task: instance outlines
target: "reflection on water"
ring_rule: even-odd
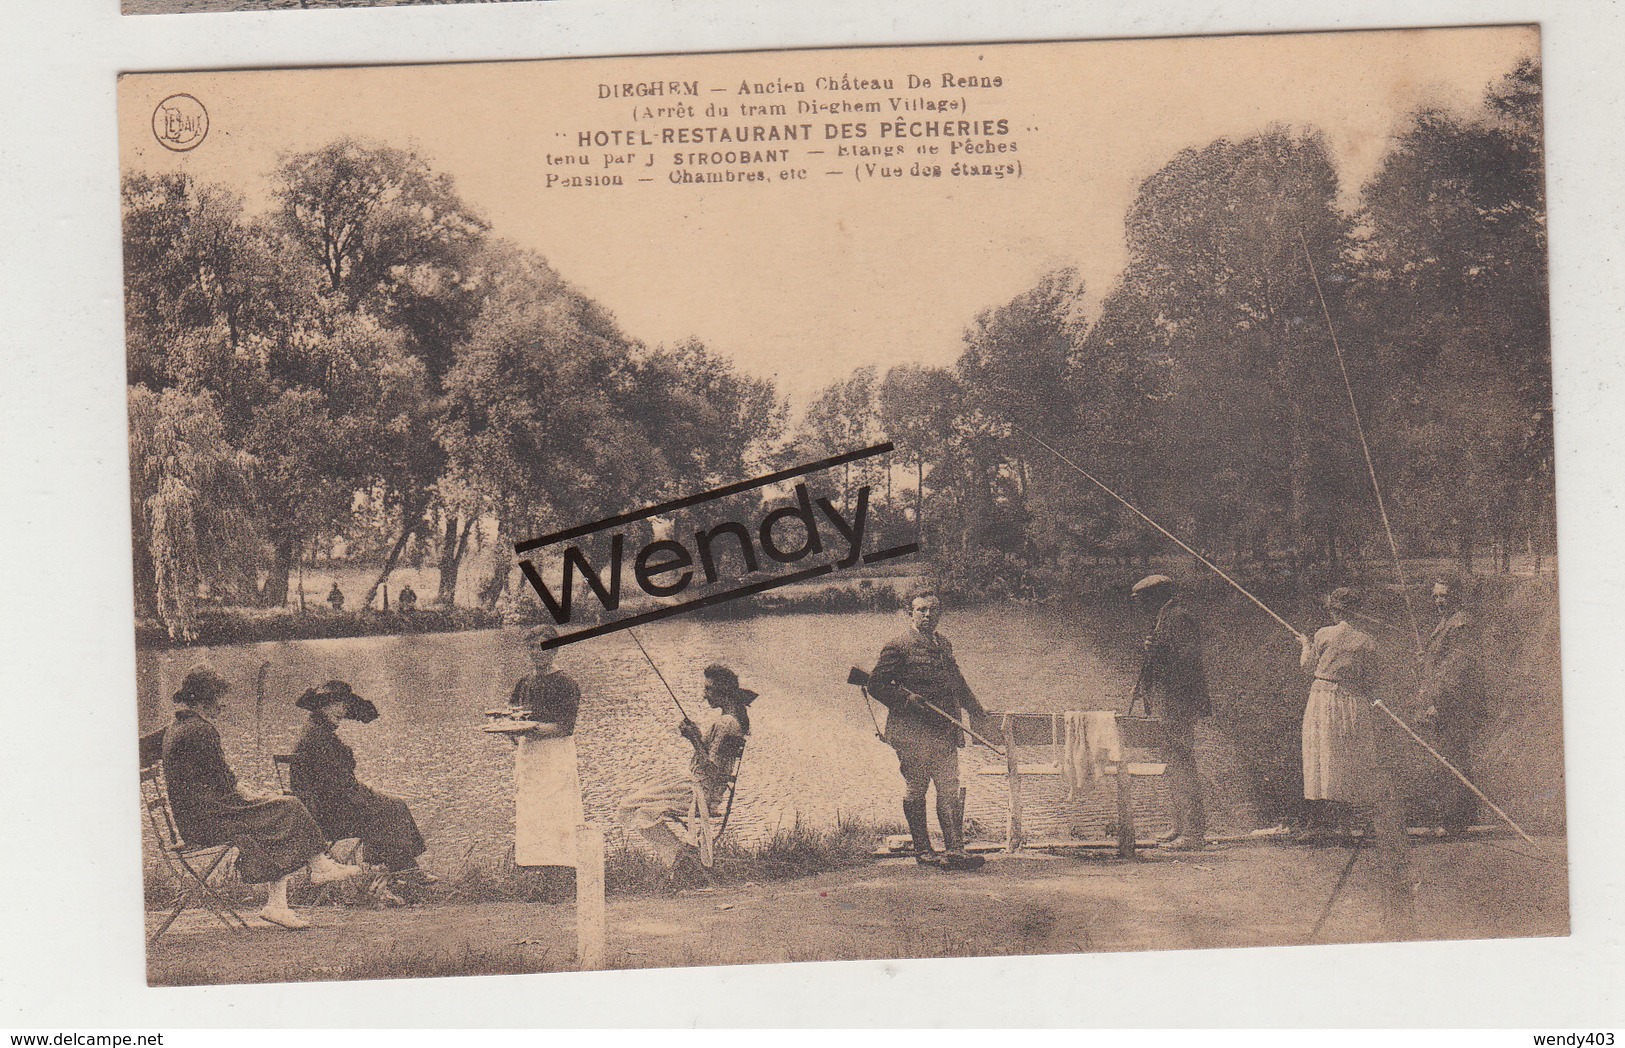
[[[339,677],[377,704],[383,716],[370,726],[346,722],[340,732],[356,752],[360,779],[409,800],[431,847],[424,861],[434,869],[454,868],[471,849],[478,858],[500,855],[512,841],[512,745],[482,732],[484,710],[502,705],[529,665],[510,630],[461,633],[287,642],[139,653],[141,724],[150,731],[169,719],[170,697],[191,664],[205,658],[235,685],[219,723],[227,757],[246,787],[273,790],[270,753],[290,751],[306,715],[292,703],[305,688]],[[748,839],[803,819],[818,825],[846,815],[898,824],[901,784],[892,750],[878,740],[861,692],[845,683],[848,666],[871,668],[883,642],[907,627],[905,615],[777,615],[737,621],[670,620],[639,629],[639,635],[693,717],[704,719],[700,672],[712,661],[735,667],[744,685],[759,692],[731,825]],[[988,709],[1039,712],[1126,707],[1134,669],[1132,647],[1112,642],[1110,655],[1092,646],[1084,628],[1065,610],[1023,607],[954,611],[944,624],[967,678]],[[616,800],[642,781],[686,768],[689,746],[675,734],[678,711],[629,638],[613,634],[561,649],[557,667],[580,683],[583,698],[577,736],[587,818],[609,825]],[[972,774],[977,766],[1003,760],[978,747],[963,751],[972,817],[1002,836],[1004,815],[1004,779]],[[1029,822],[1045,810],[1041,797],[1056,784],[1034,781]],[[263,704],[256,719],[255,677],[262,663],[269,663]],[[1154,824],[1158,790],[1145,791]],[[1107,806],[1090,805],[1097,828]]]

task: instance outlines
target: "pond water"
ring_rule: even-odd
[[[424,864],[440,871],[501,856],[512,843],[512,748],[506,739],[481,732],[486,709],[502,706],[528,665],[513,631],[494,631],[284,642],[138,653],[142,731],[154,730],[170,719],[170,697],[189,667],[204,658],[235,684],[219,723],[228,760],[246,787],[275,790],[269,755],[291,749],[306,715],[292,704],[303,689],[337,677],[377,704],[383,716],[368,726],[346,721],[340,733],[355,750],[361,781],[409,800],[430,845]],[[878,740],[861,692],[845,683],[849,666],[871,668],[884,642],[908,626],[902,613],[773,615],[741,620],[672,619],[640,628],[639,636],[696,720],[708,712],[700,696],[701,670],[712,661],[730,665],[761,698],[751,707],[752,730],[730,827],[749,840],[802,821],[828,825],[842,816],[900,825],[901,782],[892,750]],[[1137,666],[1134,643],[1143,624],[1110,616],[1085,623],[1074,610],[1021,606],[951,611],[942,625],[973,688],[989,711],[1060,712],[1069,709],[1125,709]],[[679,713],[629,637],[617,634],[562,648],[556,667],[579,682],[583,698],[576,737],[588,819],[611,825],[616,800],[641,782],[686,769],[688,746],[674,731]],[[1096,835],[1111,813],[1107,790],[1083,803],[1057,803],[1058,779],[1033,778],[1024,795],[1030,836]],[[1003,839],[1005,779],[973,772],[1004,760],[977,746],[963,751],[962,781],[970,787],[969,813],[993,839]],[[1245,819],[1245,808],[1223,740],[1204,735],[1202,757],[1217,824]],[[1165,823],[1161,786],[1149,780],[1141,793],[1145,829]],[[264,701],[256,719],[254,680],[262,664],[268,664]]]

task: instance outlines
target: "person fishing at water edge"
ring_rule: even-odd
[[[967,853],[964,847],[957,748],[965,743],[955,720],[964,709],[973,719],[973,728],[985,724],[987,715],[964,679],[947,638],[937,631],[942,612],[939,596],[928,590],[913,597],[910,606],[910,629],[885,645],[871,675],[870,693],[888,709],[883,739],[896,750],[905,786],[903,808],[918,864],[960,870],[979,868],[985,860]],[[936,809],[944,840],[945,856],[936,853],[930,840],[926,806],[927,789],[935,784]],[[927,708],[926,702],[938,707],[940,713]]]
[[[1437,578],[1431,590],[1439,619],[1427,638],[1422,651],[1422,720],[1440,753],[1464,775],[1471,778],[1471,743],[1482,715],[1484,699],[1478,669],[1478,629],[1473,615],[1462,606],[1462,584],[1452,577]],[[1460,834],[1470,826],[1478,810],[1478,799],[1471,790],[1452,778],[1442,784],[1442,810],[1440,824],[1444,834]]]
[[[1375,640],[1350,623],[1363,602],[1359,591],[1339,586],[1326,597],[1326,607],[1335,621],[1301,642],[1300,667],[1313,678],[1302,727],[1304,794],[1307,801],[1334,802],[1370,829],[1378,850],[1384,923],[1390,932],[1398,931],[1411,915],[1406,835],[1386,722],[1378,723],[1376,708],[1381,699],[1380,655]]]
[[[1147,711],[1161,717],[1164,733],[1164,750],[1174,814],[1173,829],[1159,840],[1173,850],[1199,850],[1206,846],[1206,816],[1195,752],[1196,722],[1213,712],[1203,665],[1203,644],[1200,624],[1181,598],[1176,585],[1167,575],[1151,575],[1137,582],[1130,591],[1137,604],[1155,616],[1155,625],[1143,642],[1144,654],[1140,682],[1147,693]]]
[[[719,716],[705,731],[685,714],[676,730],[692,746],[689,774],[644,785],[622,800],[617,814],[627,834],[637,834],[651,844],[663,863],[675,874],[679,861],[699,862],[696,850],[684,846],[672,827],[671,820],[686,818],[696,802],[705,804],[710,815],[723,816],[721,809],[751,729],[748,707],[759,697],[754,691],[741,687],[737,674],[727,666],[715,663],[704,668],[704,700]]]

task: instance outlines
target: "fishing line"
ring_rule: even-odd
[[[1411,602],[1406,579],[1380,485],[1375,470],[1367,439],[1344,358],[1314,264],[1301,228],[1298,228],[1298,237],[1317,295],[1323,316],[1334,348],[1374,494],[1393,559],[1402,596],[1418,647],[1422,646],[1422,633]]]
[[[1301,642],[1305,640],[1305,635],[1200,553],[1163,527],[1101,481],[1042,439],[1011,423],[1011,428],[1049,451],[1064,463],[1083,476],[1195,558],[1246,597],[1286,629]]]
[[[634,642],[651,668],[659,679],[671,697],[685,720],[691,720],[687,714],[676,694],[669,684],[661,671],[631,627],[627,627],[625,631]]]

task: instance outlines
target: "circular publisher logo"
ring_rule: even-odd
[[[188,151],[198,146],[206,137],[209,127],[209,118],[206,108],[193,95],[181,93],[169,96],[158,104],[152,115],[152,131],[161,145],[173,151]]]

